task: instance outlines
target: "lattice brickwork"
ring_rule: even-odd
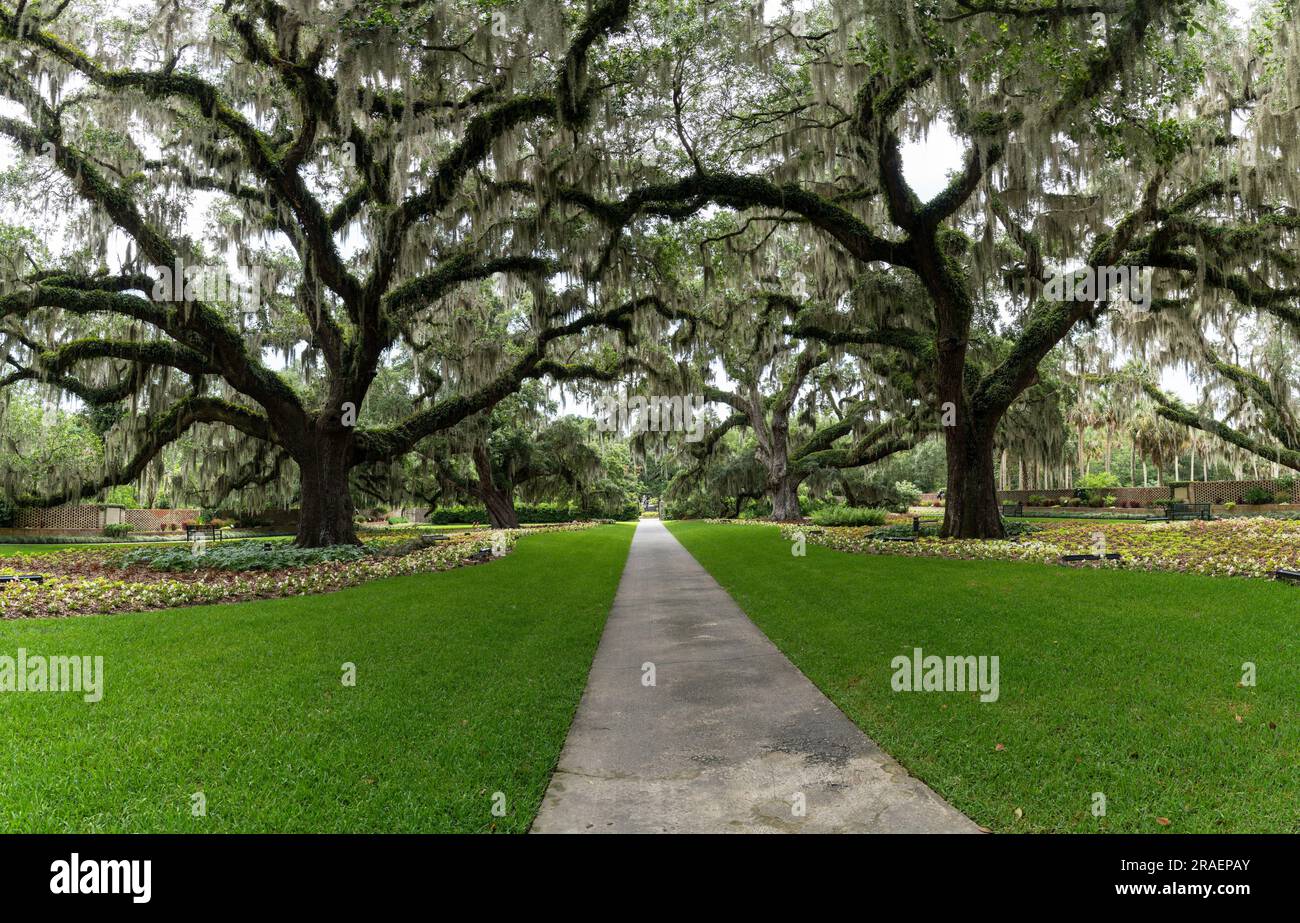
[[[179,531],[184,522],[197,520],[201,511],[196,509],[126,509],[125,513],[126,521],[132,525],[134,532],[152,532]]]
[[[1274,497],[1283,489],[1278,479],[1266,478],[1250,480],[1192,482],[1187,485],[1187,502],[1221,504],[1229,502],[1241,504],[1246,492],[1255,487],[1261,487]],[[1106,493],[1115,495],[1118,505],[1136,501],[1148,507],[1158,500],[1172,498],[1173,490],[1170,486],[1156,487],[1123,487],[1106,489]],[[999,500],[1005,502],[1027,502],[1030,496],[1052,498],[1050,502],[1056,503],[1073,496],[1073,491],[1064,489],[1016,490],[998,492]],[[1297,476],[1290,494],[1290,502],[1300,502],[1300,476]]]
[[[14,526],[21,529],[46,529],[64,531],[99,531],[102,527],[102,512],[99,507],[92,505],[65,505],[51,508],[22,508],[17,511]]]
[[[1195,482],[1189,483],[1189,499],[1194,502],[1221,504],[1229,502],[1241,503],[1246,492],[1255,487],[1261,487],[1274,497],[1283,489],[1278,479],[1266,478],[1251,480]],[[1296,482],[1290,490],[1290,502],[1297,502],[1297,488],[1300,488],[1300,477],[1296,477]]]
[[[1105,495],[1115,495],[1117,504],[1128,504],[1135,501],[1148,507],[1157,500],[1170,498],[1170,487],[1161,487],[1121,487],[1105,489]],[[1073,490],[1067,489],[1015,490],[998,492],[999,500],[1005,502],[1027,502],[1030,497],[1048,498],[1051,503],[1060,503],[1074,496]]]
[[[93,505],[66,505],[52,508],[23,508],[17,511],[14,524],[16,529],[41,530],[52,532],[98,532],[103,529],[105,520],[103,508]],[[197,519],[201,512],[196,509],[172,509],[166,510],[128,509],[123,511],[126,522],[130,523],[136,532],[159,532],[179,530],[183,522]],[[169,529],[170,525],[176,525],[176,530]]]

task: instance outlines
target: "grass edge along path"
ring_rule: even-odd
[[[1176,574],[1072,569],[1041,564],[849,554],[807,544],[805,557],[795,557],[777,529],[678,521],[669,528],[779,648],[842,710],[899,762],[978,823],[995,831],[1224,832],[1300,832],[1300,708],[1300,590],[1272,583]],[[998,701],[981,704],[975,692],[893,692],[891,659],[920,647],[926,655],[1000,657]],[[1247,662],[1254,665],[1256,685],[1242,685]]]
[[[510,555],[487,565],[377,581],[328,595],[72,619],[0,622],[0,655],[91,655],[104,657],[104,698],[94,704],[73,693],[0,693],[0,830],[54,832],[420,832],[525,831],[532,822],[574,714],[623,568],[633,529],[618,525],[524,537]],[[344,663],[356,664],[356,686],[342,685]],[[492,815],[494,793],[504,795],[505,817]],[[195,794],[204,795],[207,816],[194,816]]]

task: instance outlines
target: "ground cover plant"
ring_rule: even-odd
[[[1300,832],[1300,778],[1295,771],[1300,735],[1295,689],[1300,687],[1300,615],[1295,588],[1277,584],[1219,580],[1199,576],[843,553],[809,543],[804,557],[795,556],[776,525],[747,528],[700,522],[678,522],[669,528],[769,637],[833,702],[902,764],[980,824],[995,831],[1220,832]],[[977,693],[916,694],[893,691],[891,659],[919,648],[937,655],[998,655],[1001,692],[996,702],[980,703]],[[1093,816],[1094,792],[1106,796],[1106,815]],[[1245,662],[1255,665],[1257,685],[1243,684]]]
[[[363,549],[295,549],[282,542],[269,551],[260,543],[208,544],[200,557],[189,547],[158,549],[110,549],[99,546],[40,555],[0,558],[0,575],[41,574],[43,583],[16,582],[0,586],[0,619],[73,616],[326,593],[390,576],[441,571],[483,561],[509,552],[524,529],[451,533],[438,545],[426,545],[412,532],[368,536]],[[526,534],[587,529],[591,524],[565,524],[530,528]]]
[[[103,699],[90,705],[77,695],[0,695],[0,831],[315,832],[342,831],[436,832],[525,831],[532,821],[576,706],[627,552],[632,528],[611,526],[583,531],[529,533],[514,553],[487,566],[400,577],[322,596],[67,620],[0,622],[0,651],[104,656]],[[355,687],[340,683],[344,663],[356,665]],[[192,815],[193,794],[206,798],[206,817]],[[505,816],[491,814],[495,792],[504,793]]]
[[[300,548],[289,544],[269,545],[251,542],[205,545],[202,554],[196,554],[191,547],[142,548],[133,550],[121,556],[119,560],[124,567],[140,565],[153,570],[177,572],[209,569],[229,571],[269,570],[326,563],[353,562],[365,557],[367,553],[362,546],[355,545],[320,548]]]
[[[1062,555],[1119,553],[1122,561],[1104,566],[1218,576],[1271,577],[1277,570],[1300,568],[1300,520],[1256,517],[1212,521],[1142,522],[1061,520],[1008,523],[1009,541],[981,541],[938,538],[935,528],[923,524],[918,541],[909,544],[884,539],[912,534],[911,526],[897,525],[875,529],[835,527],[802,530],[808,542],[848,552],[949,558],[1059,563]],[[784,534],[791,538],[801,527],[784,526]]]

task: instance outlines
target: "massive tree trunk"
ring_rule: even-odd
[[[495,478],[488,446],[483,441],[475,444],[472,454],[476,472],[478,476],[478,496],[487,509],[491,525],[495,528],[519,528],[519,519],[513,503],[512,491],[499,487]]]
[[[772,518],[777,521],[792,521],[801,519],[802,515],[798,498],[798,488],[802,479],[787,474],[776,481],[770,486],[773,508]]]
[[[979,425],[959,415],[955,425],[948,427],[946,433],[947,487],[943,533],[945,537],[966,538],[1002,538],[1006,535],[997,500],[993,446],[996,424]]]
[[[334,432],[317,430],[310,434],[306,444],[292,455],[300,468],[300,514],[295,544],[301,547],[322,547],[341,544],[360,544],[355,531],[354,517],[355,511],[349,484],[353,448],[351,431]]]
[[[840,477],[841,487],[845,497],[846,504],[850,507],[857,508],[860,504],[857,496],[854,492],[851,486],[849,477],[842,471]]]

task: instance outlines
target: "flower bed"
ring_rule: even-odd
[[[488,551],[509,552],[521,534],[590,528],[590,523],[575,523],[527,529],[456,535],[435,546],[416,547],[403,553],[398,546],[416,539],[416,533],[393,533],[365,544],[370,553],[354,561],[333,561],[267,570],[236,571],[202,568],[174,573],[160,573],[147,564],[129,561],[130,551],[101,546],[50,553],[39,557],[0,558],[0,575],[39,573],[46,578],[43,584],[20,582],[0,586],[0,619],[62,617],[326,593],[385,577],[441,571],[479,562]]]
[[[1300,522],[1267,518],[1144,523],[1063,521],[1038,523],[1035,533],[1018,541],[940,539],[924,536],[914,543],[873,540],[871,529],[782,527],[782,535],[789,540],[800,530],[808,542],[848,552],[917,556],[1058,563],[1062,555],[1101,552],[1122,554],[1122,562],[1091,566],[1121,566],[1132,569],[1194,573],[1215,576],[1269,577],[1276,569],[1300,569]]]

